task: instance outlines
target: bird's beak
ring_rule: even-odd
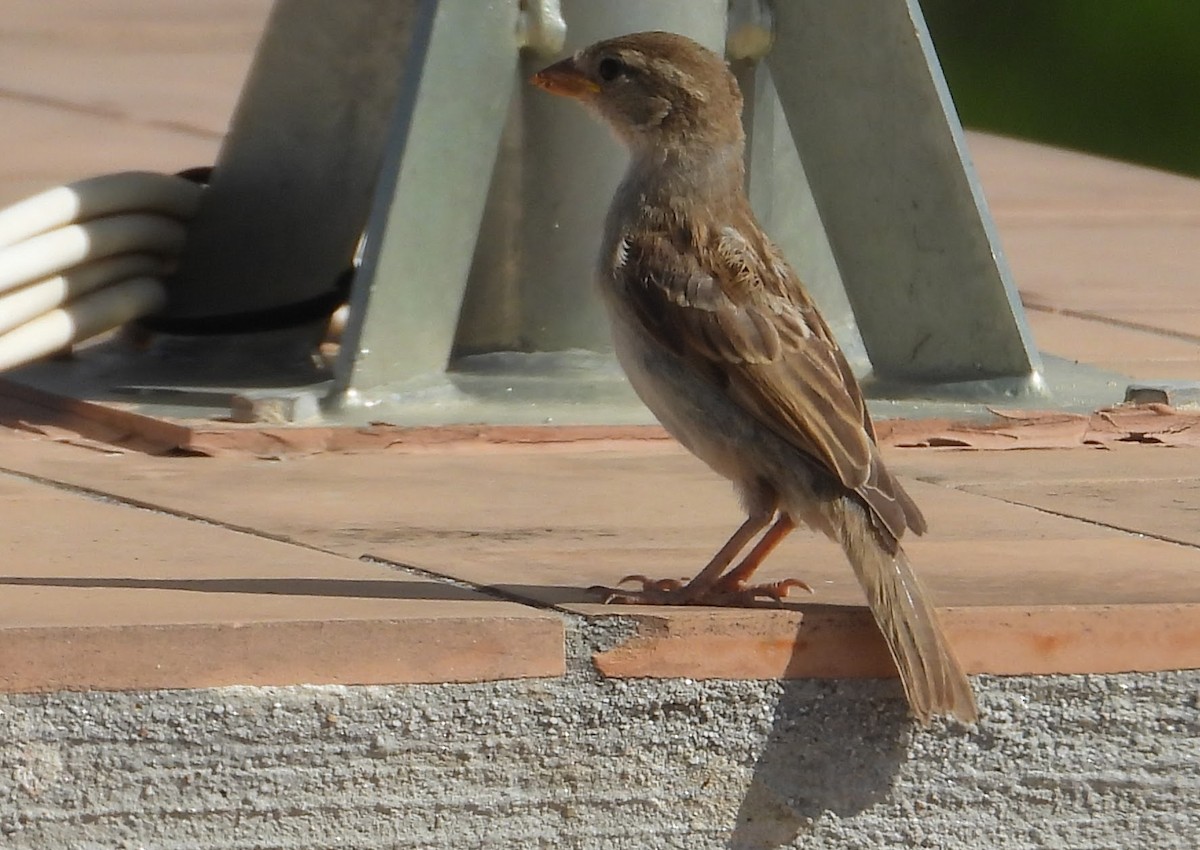
[[[574,59],[569,57],[543,69],[531,78],[532,84],[552,94],[581,99],[597,93],[600,89],[599,85],[585,75],[575,63]]]

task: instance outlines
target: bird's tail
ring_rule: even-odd
[[[935,715],[952,715],[964,722],[974,722],[979,714],[971,686],[956,659],[943,633],[934,610],[898,542],[886,538],[873,524],[866,509],[851,495],[830,502],[832,525],[866,595],[871,610],[893,657],[914,717],[924,725]]]

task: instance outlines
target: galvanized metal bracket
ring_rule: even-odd
[[[746,95],[748,188],[755,210],[809,286],[855,367],[875,395],[945,400],[927,411],[940,415],[1047,391],[1038,357],[916,0],[604,0],[356,0],[277,0],[182,261],[167,314],[182,317],[266,308],[318,295],[359,255],[340,353],[331,370],[280,372],[277,380],[233,380],[225,358],[191,355],[187,391],[211,396],[198,374],[226,363],[213,380],[240,396],[239,416],[311,414],[322,396],[324,415],[344,421],[443,422],[636,422],[650,419],[616,370],[602,310],[590,284],[605,209],[624,168],[625,154],[602,128],[575,106],[530,90],[521,82],[552,54],[625,32],[659,28],[681,32],[728,56]],[[167,362],[115,372],[113,381],[144,394],[166,390]],[[1114,382],[1091,374],[1057,401],[1083,406],[1120,400],[1092,396]],[[272,349],[311,352],[315,328],[272,337]],[[297,383],[310,386],[304,404],[294,404]],[[1056,381],[1070,369],[1054,362]]]
[[[503,129],[517,79],[519,10],[517,2],[469,3],[422,0],[418,10],[365,233],[365,248],[350,304],[350,314],[335,372],[335,392],[348,392],[444,371],[448,365],[461,307]]]
[[[568,23],[566,50],[621,32],[658,27],[681,31],[729,55],[746,93],[749,189],[757,213],[809,284],[848,353],[877,393],[969,400],[995,400],[1044,392],[1038,358],[915,0],[767,3],[762,0],[645,3],[566,1],[547,18]],[[394,134],[385,154],[349,329],[335,377],[335,398],[381,407],[392,416],[552,420],[628,420],[631,400],[612,367],[603,316],[589,284],[604,209],[624,166],[624,154],[590,118],[569,105],[511,87],[517,59],[487,35],[489,20],[449,19],[448,4],[425,5],[433,27],[419,27],[413,39]],[[424,156],[457,197],[452,214],[442,216],[439,188],[399,177],[427,173]],[[466,111],[444,110],[445,96],[423,96],[446,69]],[[544,30],[533,17],[547,11],[532,5],[519,13],[516,27],[526,40]],[[463,87],[459,57],[468,49],[487,65],[469,76],[480,85]],[[515,90],[516,100],[504,144],[500,108]],[[468,150],[442,146],[473,121]],[[496,148],[504,145],[488,202],[484,193]],[[422,149],[422,138],[444,140]]]
[[[808,0],[775,4],[775,40],[767,62],[806,173],[879,387],[890,382],[906,392],[950,383],[985,382],[984,392],[1040,392],[1040,361],[973,166],[917,0],[840,0],[836,3]]]

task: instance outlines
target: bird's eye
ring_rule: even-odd
[[[606,57],[600,61],[597,67],[597,72],[600,78],[606,82],[612,81],[625,71],[625,64],[618,59],[610,57]]]

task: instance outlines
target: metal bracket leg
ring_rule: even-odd
[[[352,296],[350,317],[335,370],[334,394],[443,371],[447,365],[505,118],[516,81],[519,11],[517,2],[468,3],[422,0],[408,54],[392,132],[388,140],[366,235],[365,251]]]
[[[802,160],[877,379],[917,385],[990,380],[993,390],[1006,386],[1035,390],[1041,365],[1015,287],[970,161],[960,127],[916,0],[789,0],[775,4],[777,37],[767,60]]]

